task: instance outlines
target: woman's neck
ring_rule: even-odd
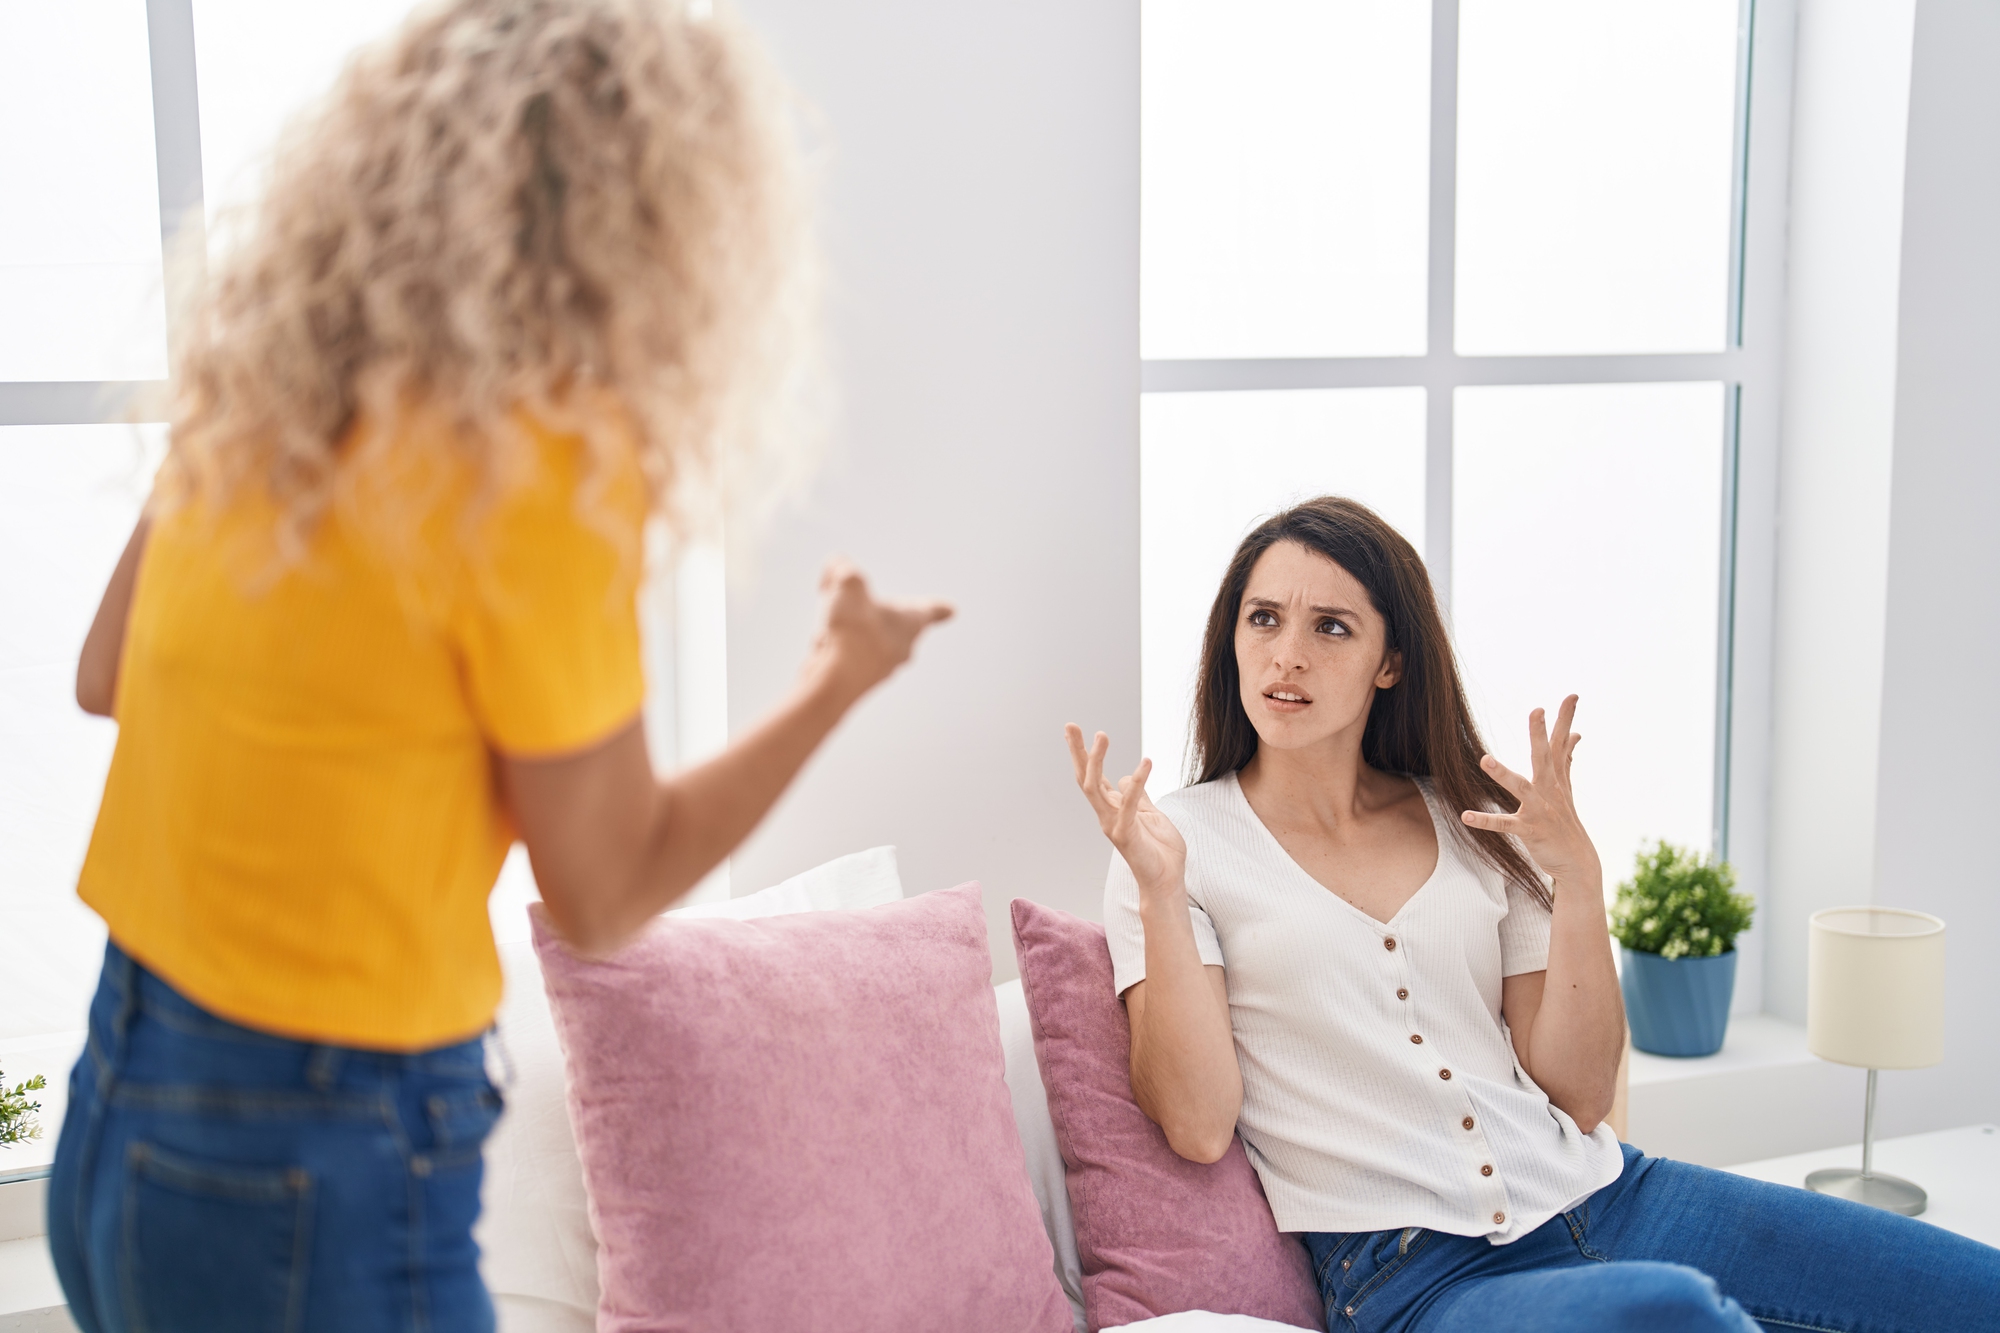
[[[1330,831],[1359,818],[1402,793],[1383,790],[1395,780],[1371,768],[1363,759],[1359,733],[1329,737],[1319,744],[1298,749],[1277,749],[1262,745],[1238,776],[1240,787],[1260,814],[1281,814],[1286,824],[1316,825]]]

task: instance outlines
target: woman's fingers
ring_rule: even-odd
[[[1461,813],[1463,822],[1471,828],[1511,835],[1518,834],[1521,822],[1518,816],[1499,813],[1467,810]]]
[[[1151,771],[1151,760],[1143,759],[1132,774],[1120,780],[1118,785],[1119,803],[1116,825],[1116,837],[1121,840],[1133,829],[1137,814],[1145,799],[1145,782]]]
[[[1564,699],[1559,708],[1554,728],[1551,733],[1551,746],[1556,752],[1560,753],[1568,740],[1579,696],[1571,694]]]
[[[1064,734],[1078,785],[1098,815],[1102,831],[1122,849],[1135,828],[1138,814],[1152,806],[1145,787],[1154,766],[1151,760],[1143,758],[1133,772],[1113,783],[1105,778],[1103,768],[1109,745],[1108,736],[1100,731],[1095,734],[1090,745],[1086,748],[1080,727],[1073,723],[1065,725]]]
[[[1550,756],[1553,776],[1563,783],[1567,783],[1569,763],[1571,727],[1578,700],[1578,695],[1570,694],[1561,702],[1550,739]]]
[[[893,610],[899,615],[911,620],[920,628],[950,620],[955,614],[955,608],[952,603],[939,599],[906,599],[891,604]]]
[[[1109,795],[1110,788],[1104,777],[1103,766],[1108,750],[1108,735],[1100,731],[1095,733],[1087,754],[1085,784],[1088,791],[1101,800]]]
[[[1086,784],[1087,759],[1081,729],[1077,724],[1071,723],[1065,725],[1064,732],[1068,750],[1072,759],[1075,778],[1080,788],[1084,788]]]
[[[832,592],[844,585],[862,581],[859,572],[852,563],[842,556],[833,556],[826,561],[823,567],[819,584],[821,592]]]
[[[1495,757],[1489,754],[1481,757],[1482,769],[1518,800],[1525,800],[1533,786],[1528,779],[1508,768]]]
[[[1102,762],[1108,746],[1108,739],[1103,732],[1097,733],[1090,748],[1085,750],[1080,727],[1069,723],[1064,730],[1079,787],[1100,819],[1100,825],[1108,832],[1115,817],[1114,804],[1106,798],[1108,789],[1102,778]]]
[[[1544,709],[1536,708],[1529,715],[1528,724],[1531,764],[1531,772],[1535,781],[1542,781],[1550,775],[1550,745]]]

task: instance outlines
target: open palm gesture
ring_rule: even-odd
[[[1064,729],[1079,786],[1097,815],[1100,827],[1133,872],[1143,895],[1181,887],[1187,848],[1176,827],[1151,801],[1144,787],[1153,763],[1143,758],[1136,770],[1113,785],[1104,776],[1103,765],[1108,749],[1108,736],[1099,731],[1086,751],[1080,727],[1071,723]]]
[[[1582,737],[1570,729],[1578,699],[1572,694],[1560,705],[1553,734],[1547,728],[1544,710],[1534,709],[1529,718],[1532,777],[1522,777],[1489,754],[1481,758],[1482,769],[1517,799],[1520,805],[1514,814],[1466,810],[1461,817],[1468,826],[1517,837],[1539,867],[1561,884],[1587,882],[1601,885],[1602,873],[1597,854],[1576,811],[1571,783],[1572,756]]]

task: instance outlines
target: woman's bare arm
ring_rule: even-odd
[[[552,920],[567,941],[585,953],[609,952],[698,883],[758,824],[813,752],[853,704],[907,660],[921,631],[951,615],[951,608],[938,602],[888,603],[874,601],[857,571],[835,564],[821,580],[827,603],[823,628],[797,688],[761,723],[712,760],[663,780],[655,777],[639,722],[583,753],[551,759],[499,756],[501,784]]]
[[[1228,1151],[1242,1103],[1242,1084],[1229,1019],[1224,967],[1201,964],[1190,937],[1183,957],[1179,942],[1155,948],[1153,922],[1147,919],[1148,976],[1124,992],[1132,1036],[1130,1070],[1135,1098],[1143,1111],[1163,1129],[1171,1147],[1180,1157],[1200,1163],[1214,1163]],[[1156,978],[1154,968],[1168,957],[1178,963]],[[1192,961],[1195,975],[1187,975],[1186,964]]]
[[[1086,752],[1080,729],[1071,724],[1065,731],[1079,784],[1098,815],[1101,827],[1139,881],[1147,976],[1124,992],[1131,1031],[1131,1078],[1137,1103],[1162,1129],[1175,1153],[1202,1164],[1217,1161],[1228,1149],[1242,1104],[1242,1085],[1229,1014],[1224,968],[1202,963],[1195,942],[1184,881],[1185,845],[1173,825],[1150,801],[1145,792],[1150,760],[1113,787],[1102,776],[1108,739],[1100,732]]]
[[[132,532],[107,585],[81,650],[75,685],[76,702],[87,713],[108,717],[113,715],[121,656],[137,572],[150,530],[151,517],[142,515]]]
[[[1576,814],[1570,784],[1571,759],[1580,737],[1569,730],[1577,699],[1571,695],[1560,708],[1553,737],[1548,734],[1541,709],[1529,718],[1534,779],[1522,778],[1487,755],[1482,766],[1522,802],[1516,815],[1465,812],[1465,823],[1517,836],[1555,884],[1547,971],[1510,977],[1503,980],[1502,1006],[1521,1064],[1548,1096],[1588,1134],[1612,1109],[1625,1026],[1622,997],[1611,952],[1600,867],[1595,851]]]

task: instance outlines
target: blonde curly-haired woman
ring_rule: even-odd
[[[110,940],[50,1184],[50,1239],[73,1316],[83,1330],[491,1329],[473,1241],[482,1143],[500,1108],[481,1055],[502,984],[485,903],[511,842],[524,840],[552,920],[581,949],[608,950],[696,883],[751,830],[846,709],[903,662],[943,604],[878,602],[851,568],[829,567],[820,632],[794,694],[714,762],[655,779],[638,718],[644,692],[635,602],[646,522],[659,517],[681,532],[775,474],[809,270],[783,95],[735,23],[673,0],[451,0],[352,62],[326,103],[283,143],[266,197],[211,269],[181,349],[171,448],[154,499],[111,579],[78,669],[79,703],[117,718],[121,732],[78,892],[108,923]]]

